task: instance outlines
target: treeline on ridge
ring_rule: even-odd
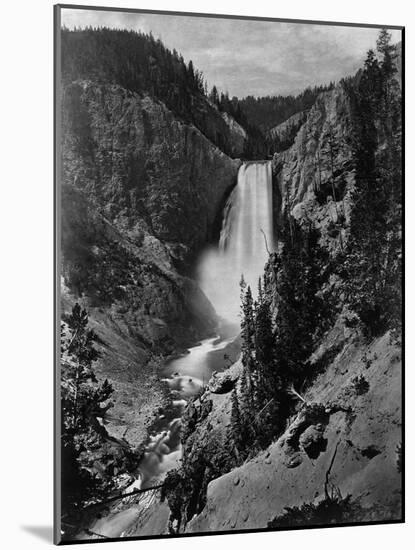
[[[219,131],[210,124],[209,117],[221,117],[217,110],[226,112],[245,128],[247,135],[246,145],[242,156],[247,159],[264,158],[265,152],[264,136],[255,126],[250,124],[241,109],[237,97],[230,100],[227,94],[219,94],[214,86],[209,94],[207,82],[202,72],[194,67],[192,60],[186,63],[182,55],[165,47],[160,39],[155,39],[153,35],[129,30],[116,30],[108,28],[89,28],[79,30],[62,29],[62,76],[65,83],[80,79],[86,79],[117,84],[131,91],[141,94],[145,92],[165,103],[167,107],[185,122],[194,124],[203,134],[228,155],[232,157],[232,145],[225,129],[226,125],[222,119],[223,131]]]
[[[268,130],[282,123],[296,113],[310,109],[320,93],[333,89],[334,83],[331,82],[328,86],[323,86],[308,87],[302,92],[296,96],[292,95],[285,96],[281,95],[259,97],[249,96],[239,100],[240,107],[245,116],[248,123],[257,127],[264,133]]]
[[[186,63],[182,55],[175,50],[167,49],[162,41],[149,34],[128,30],[116,30],[104,27],[96,28],[89,27],[84,29],[62,29],[62,74],[64,82],[69,82],[79,79],[95,80],[99,82],[114,83],[134,92],[141,93],[145,92],[160,100],[173,112],[185,122],[194,124],[202,133],[229,156],[233,156],[230,137],[225,130],[225,123],[222,131],[213,128],[208,119],[220,116],[221,111],[233,117],[245,130],[247,137],[242,157],[247,160],[262,159],[274,153],[279,147],[274,141],[266,138],[266,131],[286,120],[294,114],[310,109],[319,93],[332,89],[334,85],[309,87],[298,95],[257,97],[249,96],[239,100],[236,96],[230,97],[228,92],[219,91],[214,84],[209,91],[208,84],[202,71],[194,67],[192,60]]]

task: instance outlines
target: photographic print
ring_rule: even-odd
[[[72,543],[395,522],[403,522],[402,338],[403,100],[403,28],[397,27],[100,8],[55,6],[56,270],[55,543]]]

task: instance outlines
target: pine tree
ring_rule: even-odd
[[[248,285],[243,296],[242,305],[241,334],[242,344],[241,346],[242,360],[246,373],[249,396],[252,406],[254,406],[255,394],[256,374],[255,345],[255,331],[254,308],[254,304],[250,286]]]
[[[345,284],[349,303],[359,316],[369,334],[379,334],[388,326],[400,324],[401,239],[402,187],[401,160],[401,104],[399,87],[395,77],[396,69],[394,65],[395,47],[390,44],[390,34],[386,31],[381,31],[377,44],[379,60],[373,51],[368,52],[364,70],[356,89],[355,108],[356,137],[353,150],[356,167],[356,186],[352,197],[353,201],[348,246],[344,264]]]
[[[389,81],[392,76],[396,73],[395,58],[396,60],[396,46],[393,44],[391,44],[391,35],[386,29],[382,29],[379,34],[376,45],[377,50],[382,57],[381,63],[381,67],[384,77],[385,83]]]
[[[115,470],[128,471],[136,466],[136,455],[126,446],[121,446],[109,438],[107,432],[98,419],[105,417],[106,412],[111,405],[110,398],[114,390],[108,380],[98,384],[93,368],[93,364],[99,356],[94,344],[98,341],[95,332],[88,327],[89,322],[87,312],[76,303],[61,330],[61,403],[62,477],[62,511],[69,516],[80,511],[86,503],[105,498],[113,488]]]
[[[209,97],[213,104],[218,105],[219,101],[219,97],[217,89],[215,85],[212,88],[211,92]]]
[[[242,428],[241,421],[241,417],[239,407],[238,398],[236,390],[234,389],[231,395],[231,424],[232,432],[235,443],[235,445],[238,450],[241,448],[242,438],[242,434],[241,432]]]
[[[195,78],[195,74],[192,60],[190,60],[188,66],[188,77],[191,83],[194,84]]]
[[[242,350],[243,356],[248,364],[252,356],[254,341],[255,330],[254,319],[254,305],[251,288],[248,285],[243,297],[242,306],[241,336],[242,338]]]
[[[62,405],[64,429],[71,432],[81,429],[93,422],[98,417],[103,417],[109,405],[102,406],[111,396],[113,392],[111,384],[106,379],[102,384],[98,384],[92,365],[99,356],[94,344],[97,338],[93,330],[88,328],[88,316],[86,311],[80,308],[79,304],[75,304],[67,321],[68,333],[64,329],[64,324],[62,324],[61,339],[62,361]]]
[[[91,365],[98,357],[98,353],[94,346],[96,336],[94,332],[88,328],[88,314],[76,303],[67,322],[69,332],[67,344],[64,350],[64,359],[62,367],[62,394],[63,416],[64,422],[67,422],[67,429],[76,430],[88,423],[87,412],[94,402],[90,390],[91,384],[97,381]]]
[[[239,450],[247,452],[249,449],[253,450],[253,442],[255,438],[255,413],[251,377],[246,366],[243,366],[243,370],[240,379],[240,388],[238,404],[241,425],[239,445]]]
[[[257,400],[260,407],[264,405],[265,401],[272,396],[275,386],[274,340],[271,313],[269,301],[263,296],[261,287],[259,290],[258,302],[256,310],[255,325],[255,354],[258,371],[258,377]]]

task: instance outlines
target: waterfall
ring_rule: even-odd
[[[199,263],[198,276],[200,286],[215,308],[218,315],[227,321],[237,323],[240,309],[240,290],[239,283],[242,275],[256,295],[258,279],[262,274],[268,256],[265,239],[269,250],[272,251],[274,246],[273,239],[272,180],[270,162],[244,163],[239,169],[237,183],[225,206],[219,246],[206,252]]]

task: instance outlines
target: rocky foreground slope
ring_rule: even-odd
[[[327,336],[315,355],[315,362],[324,355],[335,355],[333,360],[303,397],[305,402],[299,400],[297,412],[291,419],[284,434],[261,453],[241,466],[211,482],[208,487],[206,506],[202,512],[187,524],[184,532],[228,531],[267,527],[270,521],[283,514],[286,507],[299,507],[305,503],[317,503],[324,499],[327,479],[329,491],[339,491],[344,498],[350,494],[363,509],[358,521],[397,520],[401,518],[402,481],[398,466],[398,447],[402,439],[400,398],[401,386],[401,354],[399,344],[389,332],[367,345],[359,335],[340,322]],[[230,393],[221,397],[222,403],[216,407],[214,396],[212,413],[197,427],[201,434],[219,422],[225,430],[230,421]]]

